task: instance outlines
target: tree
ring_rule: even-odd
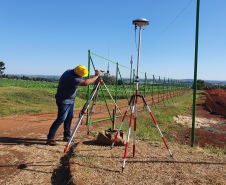
[[[197,90],[201,90],[205,88],[206,86],[205,82],[202,80],[197,80]],[[193,83],[192,90],[194,85]]]
[[[5,66],[5,63],[1,61],[0,62],[0,75],[3,76],[1,75],[5,72],[3,70],[7,69],[3,66]]]

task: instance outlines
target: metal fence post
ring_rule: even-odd
[[[113,111],[113,117],[112,130],[115,130],[115,122],[116,116],[114,108]]]
[[[90,50],[88,50],[88,80],[90,77],[90,56],[91,58],[90,54]],[[88,126],[89,122],[89,107],[87,110],[87,116],[86,123]],[[87,95],[87,99],[89,99],[90,93],[90,85],[88,85],[88,90],[86,91],[88,91]]]
[[[191,143],[191,147],[194,147],[195,135],[195,126],[196,110],[196,101],[197,85],[197,71],[198,55],[198,43],[199,27],[199,14],[200,4],[200,0],[197,0],[197,4],[196,19],[196,27],[195,44],[195,55],[194,74],[193,97],[193,106],[192,123],[192,134]]]
[[[169,78],[168,78],[167,91],[167,100],[169,104],[168,98],[169,99],[168,95],[169,93]]]
[[[158,87],[158,105],[159,103],[159,89],[160,81],[160,77],[159,75]]]
[[[133,96],[135,94],[134,90],[136,89],[134,87],[135,83],[135,69],[133,69]]]
[[[163,101],[164,103],[165,91],[165,78],[164,76],[163,89]]]
[[[146,72],[145,71],[145,76],[144,89],[144,99],[145,97],[145,92],[146,88],[145,88],[147,84],[146,82],[147,80]],[[144,108],[146,111],[146,107],[144,102]]]
[[[115,102],[117,105],[117,98],[118,84],[118,61],[116,64],[116,87],[115,98]],[[116,116],[116,112],[117,108],[115,105],[115,114]]]

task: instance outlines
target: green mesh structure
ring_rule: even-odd
[[[164,77],[157,76],[146,72],[139,71],[139,74],[143,75],[142,81],[140,77],[139,88],[139,94],[141,94],[145,97],[148,97],[148,100],[146,100],[149,106],[157,108],[156,105],[159,104],[164,104],[176,101],[179,98],[183,96],[186,92],[190,91],[190,84],[180,80]],[[89,49],[88,54],[88,67],[89,73],[88,78],[90,78],[90,73],[95,71],[95,63],[93,60],[94,56],[100,63],[101,61],[101,66],[107,66],[109,62],[110,64],[116,66],[110,68],[115,70],[115,75],[108,77],[114,79],[114,85],[106,84],[106,85],[111,94],[116,102],[121,99],[127,99],[128,103],[131,97],[131,95],[135,94],[136,87],[135,86],[135,78],[136,70],[125,66],[118,63],[105,58],[92,52]],[[106,99],[109,98],[106,90],[102,85],[101,89],[101,93],[99,94],[104,100],[108,109],[109,117],[99,120],[95,120],[91,123],[106,120],[110,120],[113,122],[111,111],[109,108],[108,103]],[[121,71],[123,70],[128,70],[129,73],[132,73],[132,79],[123,78]],[[90,84],[87,91],[87,99],[90,95],[90,93],[93,88]],[[87,126],[89,123],[89,111],[88,109],[87,118]],[[108,80],[107,76],[108,74],[105,73],[103,78]],[[145,106],[142,107],[144,108],[137,111],[141,111],[145,110]],[[121,117],[121,115],[116,114],[116,117]],[[129,105],[127,104],[124,106],[126,107]],[[116,106],[115,108],[114,108],[116,113]]]

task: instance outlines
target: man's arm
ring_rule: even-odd
[[[76,86],[87,86],[95,82],[98,77],[99,77],[100,73],[100,69],[97,69],[95,72],[95,76],[89,79],[83,80]]]

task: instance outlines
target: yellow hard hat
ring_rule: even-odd
[[[79,66],[76,66],[74,70],[77,75],[87,77],[88,75],[88,71],[85,66],[81,65],[77,65]]]

